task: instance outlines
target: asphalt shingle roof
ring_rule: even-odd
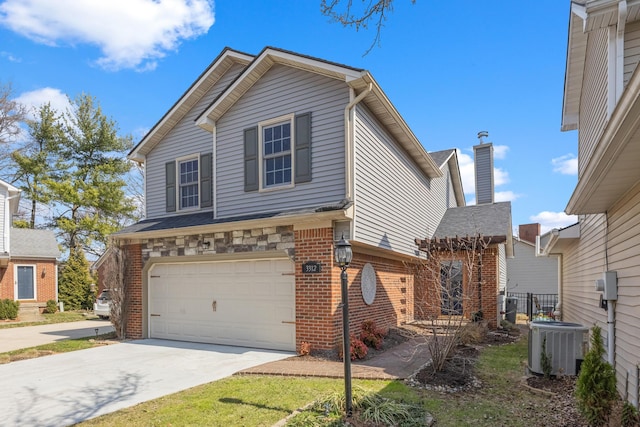
[[[26,257],[45,258],[57,258],[61,255],[55,235],[52,231],[48,230],[29,229],[17,228],[11,228],[10,233],[10,254],[12,258]]]
[[[447,210],[436,230],[433,237],[438,239],[471,236],[476,236],[480,234],[484,236],[508,236],[512,233],[511,228],[511,202],[500,202],[491,204],[475,205],[451,208]]]
[[[211,225],[251,220],[271,218],[282,215],[290,215],[319,212],[344,209],[349,203],[344,200],[334,205],[326,205],[313,208],[299,210],[271,212],[256,214],[214,219],[212,212],[204,212],[143,220],[114,233],[115,235],[133,233],[155,231],[207,225]]]
[[[440,167],[448,160],[451,155],[455,150],[456,149],[447,149],[449,150],[445,150],[433,152],[429,152],[429,154],[437,165]]]

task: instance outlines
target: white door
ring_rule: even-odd
[[[195,262],[175,264],[157,264],[149,271],[149,313],[150,337],[155,338],[233,345],[295,351],[295,288],[294,265],[289,259],[263,259],[253,260],[214,262]]]

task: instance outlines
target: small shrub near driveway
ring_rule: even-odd
[[[56,313],[58,311],[58,307],[56,301],[54,300],[48,300],[46,304],[45,313],[50,314]]]
[[[19,301],[15,301],[8,299],[0,300],[0,319],[4,320],[9,319],[13,320],[17,318],[18,313],[20,304]]]

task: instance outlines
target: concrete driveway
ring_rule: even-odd
[[[0,353],[46,344],[62,340],[96,336],[96,328],[99,335],[114,331],[112,324],[107,320],[97,320],[90,320],[34,326],[29,326],[4,329],[0,329]]]
[[[0,366],[0,377],[2,381],[2,391],[0,395],[0,426],[66,426],[137,404],[149,400],[223,378],[241,370],[261,364],[286,358],[294,353],[246,348],[150,339],[119,343],[101,347],[10,363]]]

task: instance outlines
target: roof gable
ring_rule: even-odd
[[[216,122],[275,64],[280,64],[319,74],[343,81],[357,94],[366,94],[362,100],[376,117],[411,156],[427,176],[432,177],[442,176],[442,172],[427,152],[368,71],[267,46],[245,69],[196,119],[196,124],[207,131],[212,132]]]
[[[150,152],[185,116],[197,103],[227,72],[233,65],[238,64],[246,65],[250,63],[254,57],[248,54],[233,50],[229,48],[225,48],[211,63],[205,70],[166,113],[131,151],[129,154],[129,158],[140,162],[144,161],[144,156]]]

